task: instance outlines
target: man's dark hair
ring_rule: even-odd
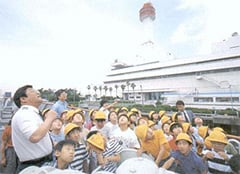
[[[66,90],[62,89],[60,89],[56,91],[55,94],[57,98],[64,92],[66,92]]]
[[[90,131],[87,135],[86,139],[88,139],[93,135],[98,133],[98,131],[96,130],[92,131]]]
[[[13,98],[14,102],[19,109],[21,107],[21,103],[20,98],[23,97],[27,97],[26,92],[27,89],[29,88],[33,88],[33,86],[31,85],[27,85],[23,86],[18,89],[17,90],[14,95]]]
[[[229,163],[230,166],[232,170],[238,174],[240,174],[240,154],[235,154],[237,155],[234,155],[230,158]]]
[[[63,146],[68,145],[73,145],[71,146],[75,147],[75,142],[73,140],[67,139],[69,140],[64,140],[60,141],[55,145],[54,150],[57,151],[61,151],[63,147]]]
[[[183,105],[184,106],[185,105],[183,101],[182,100],[178,100],[176,103],[176,105]]]

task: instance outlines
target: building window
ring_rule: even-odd
[[[213,102],[213,97],[194,97],[194,102]]]
[[[233,102],[234,103],[238,103],[239,101],[239,97],[216,97],[216,102],[222,102],[229,103]]]

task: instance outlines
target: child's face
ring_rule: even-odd
[[[67,112],[63,112],[65,113],[62,113],[61,117],[65,122],[66,120],[66,118]]]
[[[136,123],[137,121],[137,117],[135,115],[131,115],[133,116],[130,116],[130,119],[131,123]]]
[[[116,121],[117,119],[117,114],[115,112],[111,112],[110,117],[110,121]]]
[[[80,130],[75,128],[75,129],[72,130],[69,134],[69,138],[74,141],[77,142],[79,142],[80,138]]]
[[[173,136],[177,137],[178,134],[183,132],[182,128],[180,127],[176,127],[172,130]]]
[[[153,130],[150,128],[148,128],[146,138],[146,140],[151,140],[153,137]]]
[[[52,123],[51,130],[61,130],[63,124],[61,120],[57,119],[55,119]]]
[[[223,152],[226,145],[224,143],[211,141],[213,149],[215,150],[213,151],[219,152]]]
[[[74,123],[80,126],[82,126],[84,122],[83,118],[82,118],[81,114],[78,113],[74,115],[73,118],[72,123]]]
[[[128,124],[128,120],[125,116],[121,116],[118,121],[119,126],[120,125],[124,125]]]
[[[163,129],[164,133],[167,133],[168,135],[169,131],[170,125],[167,123],[163,125]]]
[[[139,125],[145,124],[146,126],[148,124],[146,120],[142,118],[140,118],[139,121]]]
[[[73,162],[72,161],[74,158],[75,151],[74,146],[69,144],[70,145],[64,145],[62,148],[61,152],[57,151],[56,150],[56,154],[55,152],[57,158],[59,159],[57,160],[61,159],[61,160],[66,162],[67,163]]]
[[[187,155],[192,148],[192,144],[191,146],[186,140],[179,140],[177,143],[178,150],[184,155]]]
[[[154,113],[152,116],[154,120],[158,120],[159,118],[159,117],[158,113]]]

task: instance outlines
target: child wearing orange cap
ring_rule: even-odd
[[[207,169],[206,166],[203,161],[196,153],[192,151],[192,140],[188,134],[184,133],[179,133],[179,134],[176,139],[176,144],[178,148],[178,150],[172,152],[171,157],[168,161],[166,161],[162,167],[163,169],[167,169],[175,163],[173,162],[176,162],[180,168],[180,170],[182,170],[184,174],[205,174],[207,173]]]
[[[214,131],[212,132],[211,132],[208,138],[212,145],[212,149],[210,150],[205,150],[202,152],[204,156],[203,155],[203,159],[207,161],[208,166],[209,174],[216,174],[214,173],[220,174],[224,173],[225,174],[231,174],[232,172],[231,168],[228,162],[232,155],[226,153],[226,152],[224,149],[228,142],[227,138],[225,134],[219,131]]]

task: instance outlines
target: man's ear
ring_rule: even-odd
[[[20,102],[21,104],[25,104],[26,102],[27,97],[20,97]]]

